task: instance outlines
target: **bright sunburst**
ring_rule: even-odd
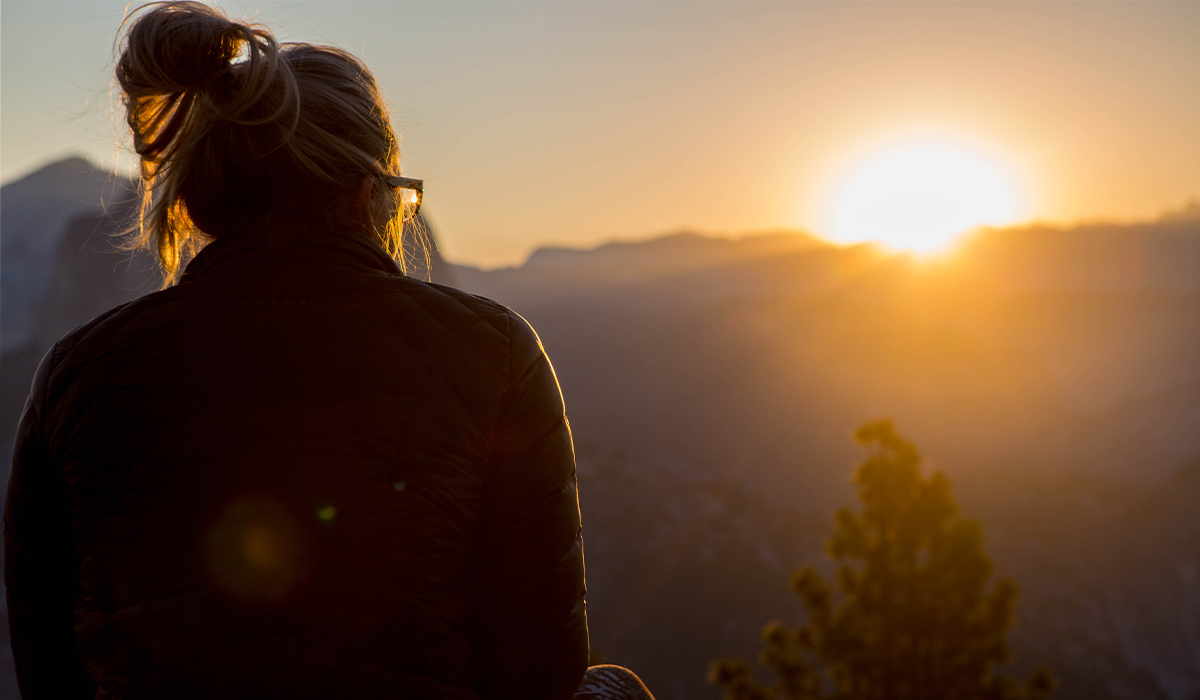
[[[1021,199],[1014,179],[999,162],[967,146],[944,141],[918,141],[904,143],[872,154],[860,162],[837,187],[827,210],[824,231],[834,240],[845,243],[875,241],[894,249],[928,252],[943,248],[959,235],[977,226],[1013,223],[1024,215]]]

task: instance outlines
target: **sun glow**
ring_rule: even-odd
[[[1023,202],[1015,179],[1000,161],[966,145],[947,141],[911,141],[873,152],[850,168],[835,188],[827,207],[823,232],[838,243],[873,241],[894,249],[925,253],[945,248],[960,235],[978,226],[1015,223],[1025,215]]]

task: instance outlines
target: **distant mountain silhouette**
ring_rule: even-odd
[[[8,351],[27,343],[38,329],[38,310],[54,277],[56,260],[72,220],[82,217],[96,217],[107,207],[122,208],[134,185],[127,179],[93,167],[81,158],[68,158],[45,167],[0,189],[0,230],[4,231],[0,243],[0,323],[3,329],[0,348]]]
[[[610,283],[613,276],[624,279],[642,279],[700,269],[724,267],[734,262],[768,257],[798,251],[834,247],[828,243],[799,232],[776,232],[739,239],[712,238],[692,232],[681,232],[674,234],[638,242],[613,242],[588,250],[548,247],[536,249],[523,266],[524,271],[570,270],[598,277],[605,275]]]
[[[1173,210],[1169,210],[1160,217],[1160,221],[1166,223],[1183,223],[1200,221],[1200,199],[1191,199],[1178,209]]]
[[[981,231],[944,260],[922,260],[869,246],[838,247],[794,231],[725,240],[687,233],[584,250],[541,248],[519,267],[488,271],[434,262],[433,277],[513,306],[536,326],[559,375],[576,439],[588,562],[590,624],[595,651],[637,670],[662,700],[720,696],[702,680],[709,662],[720,655],[757,653],[759,625],[776,616],[796,623],[801,607],[787,588],[788,574],[803,561],[820,562],[834,508],[853,500],[848,474],[859,456],[848,433],[868,419],[889,415],[952,480],[964,511],[981,519],[999,571],[1016,579],[1023,589],[1014,636],[1019,677],[1031,662],[1046,662],[1063,681],[1059,700],[1194,700],[1200,690],[1200,356],[1200,211],[1193,204],[1153,222],[1131,225],[1032,226]],[[0,419],[7,452],[35,363],[57,336],[106,308],[156,288],[149,259],[110,251],[127,184],[69,160],[2,188],[3,342]]]
[[[627,450],[656,449],[655,461],[694,464],[687,455],[700,443],[701,462],[720,472],[736,456],[725,451],[739,441],[719,438],[747,413],[693,416],[707,407],[759,401],[748,418],[755,443],[780,448],[788,463],[798,454],[780,445],[806,429],[790,426],[795,416],[821,412],[823,425],[836,415],[851,425],[863,415],[892,412],[916,431],[917,442],[957,460],[974,460],[962,438],[977,434],[985,443],[971,446],[1005,461],[1027,464],[1036,445],[1036,460],[1057,462],[1064,469],[1137,479],[1163,478],[1200,453],[1200,379],[1200,331],[1195,320],[1200,290],[1200,223],[1170,221],[1130,226],[1030,227],[980,232],[947,261],[925,262],[868,246],[832,247],[799,236],[789,245],[774,237],[707,241],[712,249],[744,250],[725,256],[697,256],[698,236],[684,235],[587,251],[538,250],[523,267],[488,272],[457,267],[464,288],[514,306],[536,323],[562,373],[569,401],[577,391],[582,435],[594,431],[607,442],[631,436]],[[690,430],[669,447],[660,438],[681,403],[700,439],[693,442]],[[836,454],[850,456],[840,425],[836,433],[796,440],[795,450],[822,443]],[[669,402],[653,423],[627,406]],[[592,317],[585,328],[576,320],[585,308]]]

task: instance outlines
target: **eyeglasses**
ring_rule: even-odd
[[[400,190],[400,204],[403,212],[402,217],[403,224],[407,224],[415,220],[419,211],[423,196],[423,180],[394,176],[385,176],[380,179],[387,185]]]

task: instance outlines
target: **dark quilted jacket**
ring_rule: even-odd
[[[5,568],[11,632],[20,685],[25,698],[565,698],[577,687],[587,663],[583,554],[571,439],[555,374],[533,330],[520,316],[493,302],[445,287],[407,279],[377,245],[330,234],[316,240],[271,242],[262,236],[212,243],[191,262],[181,283],[113,310],[68,335],[49,352],[39,370],[19,432],[5,509]]]

